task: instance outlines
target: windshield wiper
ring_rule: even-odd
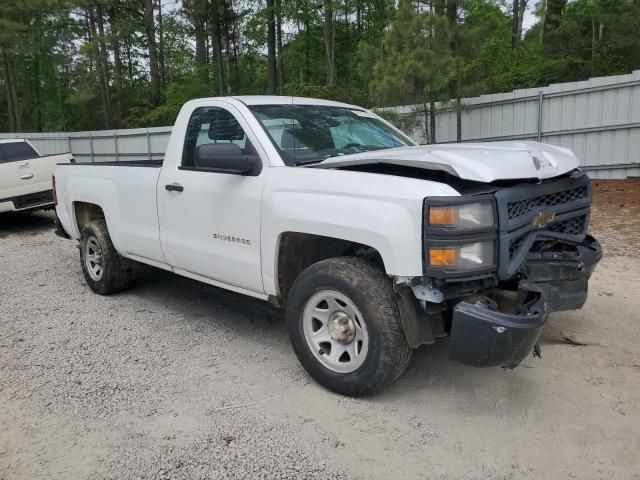
[[[321,158],[306,160],[297,161],[295,165],[297,166],[302,165],[312,164],[316,163],[320,163],[327,159],[333,157],[330,155],[323,158]]]

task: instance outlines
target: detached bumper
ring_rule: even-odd
[[[454,308],[449,353],[450,359],[466,365],[481,367],[503,366],[513,368],[532,352],[541,334],[549,312],[545,296],[541,288],[534,284],[521,282],[514,314],[500,312],[496,303],[485,297],[481,297],[473,303],[466,301],[461,302]]]
[[[588,281],[602,255],[600,244],[592,237],[587,236],[582,244],[576,246],[575,251],[569,255],[555,252],[544,252],[528,256],[524,266],[524,273],[527,279],[520,282],[516,298],[498,304],[487,297],[480,296],[470,301],[462,301],[454,308],[452,321],[449,359],[468,365],[480,367],[502,366],[513,368],[532,352],[539,339],[549,313],[555,311],[581,308],[586,301],[588,288]]]

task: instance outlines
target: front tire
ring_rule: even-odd
[[[129,285],[131,278],[131,269],[124,258],[119,255],[111,241],[105,220],[93,220],[86,224],[82,230],[80,244],[80,255],[82,268],[85,280],[93,292],[103,295],[108,295],[126,289]]]
[[[296,355],[309,374],[321,385],[335,392],[349,396],[360,396],[369,395],[391,384],[404,372],[411,358],[412,351],[408,345],[402,328],[395,296],[389,279],[381,270],[361,259],[353,257],[340,257],[321,261],[304,270],[295,282],[288,296],[286,317],[290,339]]]

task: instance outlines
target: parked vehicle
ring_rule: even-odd
[[[602,254],[598,242],[587,234],[591,199],[590,181],[569,149],[532,142],[513,142],[420,146],[374,113],[353,105],[304,98],[248,96],[202,99],[186,102],[178,117],[163,160],[57,166],[55,174],[58,233],[80,242],[81,265],[88,285],[95,293],[110,294],[127,288],[135,261],[155,266],[199,281],[266,300],[286,309],[288,331],[295,353],[310,375],[325,387],[346,395],[367,395],[392,383],[408,366],[413,349],[449,336],[450,359],[469,365],[514,367],[537,348],[537,343],[550,311],[580,308],[586,301],[588,280]]]
[[[33,146],[27,141],[23,139],[0,139],[0,213],[16,211],[20,212],[53,208],[54,204],[51,182],[56,163],[65,162],[70,162],[72,158],[68,153],[58,155],[40,156]]]

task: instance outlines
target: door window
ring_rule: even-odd
[[[27,142],[12,142],[0,144],[0,162],[10,162],[38,158],[38,155],[32,147]]]
[[[187,167],[194,167],[194,158],[197,147],[204,144],[221,143],[232,143],[237,145],[242,149],[245,154],[253,154],[254,150],[240,124],[230,112],[220,107],[203,107],[195,110],[190,119],[187,129],[183,151],[182,162],[182,166]]]

